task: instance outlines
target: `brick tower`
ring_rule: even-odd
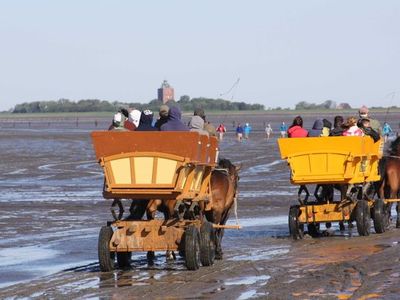
[[[163,104],[164,104],[170,100],[174,100],[174,90],[169,84],[167,81],[168,80],[164,80],[161,86],[158,90],[158,100],[163,102]]]

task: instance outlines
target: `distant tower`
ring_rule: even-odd
[[[158,100],[163,102],[163,104],[164,104],[170,100],[174,100],[174,90],[169,84],[167,81],[168,80],[164,80],[161,86],[158,90]]]

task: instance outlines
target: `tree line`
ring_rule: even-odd
[[[134,108],[140,110],[149,109],[155,111],[157,111],[162,103],[158,100],[154,99],[147,103],[135,103],[120,102],[116,101],[112,102],[96,99],[90,99],[80,100],[76,102],[68,99],[60,99],[56,101],[37,101],[18,104],[12,109],[12,113],[49,113],[72,112],[114,112],[121,108]],[[191,98],[188,96],[182,96],[178,101],[170,100],[167,104],[171,106],[176,105],[180,107],[183,111],[192,111],[196,108],[200,107],[208,111],[227,110],[239,111],[254,110],[264,110],[264,105],[258,104],[248,104],[244,102],[233,102],[221,99],[201,98]]]

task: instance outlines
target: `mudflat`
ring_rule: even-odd
[[[274,115],[269,114],[211,115],[209,120],[216,125],[223,121],[229,130],[220,146],[220,157],[228,158],[235,164],[242,164],[239,183],[238,222],[244,227],[240,230],[226,230],[223,242],[224,258],[210,267],[202,267],[197,271],[188,271],[178,254],[175,262],[166,262],[165,253],[157,252],[154,265],[148,265],[145,252],[132,255],[132,269],[101,273],[97,261],[97,238],[100,227],[112,220],[110,209],[111,202],[102,198],[103,172],[95,160],[90,138],[90,131],[107,129],[110,118],[80,118],[78,123],[74,118],[68,119],[51,118],[0,122],[0,208],[0,298],[99,298],[103,299],[150,298],[189,298],[242,299],[259,298],[282,299],[380,299],[398,299],[400,279],[400,230],[395,228],[393,220],[388,232],[377,234],[372,229],[369,237],[359,237],[355,227],[340,231],[337,224],[333,224],[328,236],[293,241],[290,237],[287,223],[290,204],[297,204],[297,186],[290,185],[288,164],[281,160],[276,141],[280,122],[290,123],[297,113]],[[250,123],[253,128],[249,139],[239,144],[235,139],[233,122]],[[398,131],[399,114],[382,114],[375,115],[382,123],[386,120]],[[267,141],[264,136],[265,123],[271,123],[274,131],[273,137]],[[313,122],[321,114],[308,114],[304,116],[306,128],[310,128]],[[229,223],[236,224],[236,219],[232,210]],[[334,113],[322,116],[332,121]],[[397,215],[393,208],[392,215]]]

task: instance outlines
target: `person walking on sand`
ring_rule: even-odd
[[[269,140],[271,135],[272,135],[273,131],[272,127],[271,126],[269,122],[265,128],[265,137],[267,140],[267,141]]]
[[[288,128],[286,124],[284,123],[286,122],[282,122],[282,124],[281,124],[279,129],[280,131],[280,136],[281,138],[285,138],[287,136],[287,132]]]
[[[217,131],[219,140],[221,141],[223,140],[224,132],[225,134],[227,130],[226,129],[226,128],[223,123],[221,123],[216,130]]]
[[[241,124],[239,123],[236,129],[236,133],[237,139],[239,142],[242,142],[243,136],[243,128]]]
[[[382,133],[384,137],[384,142],[386,143],[388,139],[389,134],[392,132],[392,128],[390,126],[387,122],[384,122],[384,127],[383,125]]]
[[[246,123],[243,129],[244,133],[245,140],[246,139],[250,138],[249,137],[250,131],[251,133],[252,128],[249,123]]]

